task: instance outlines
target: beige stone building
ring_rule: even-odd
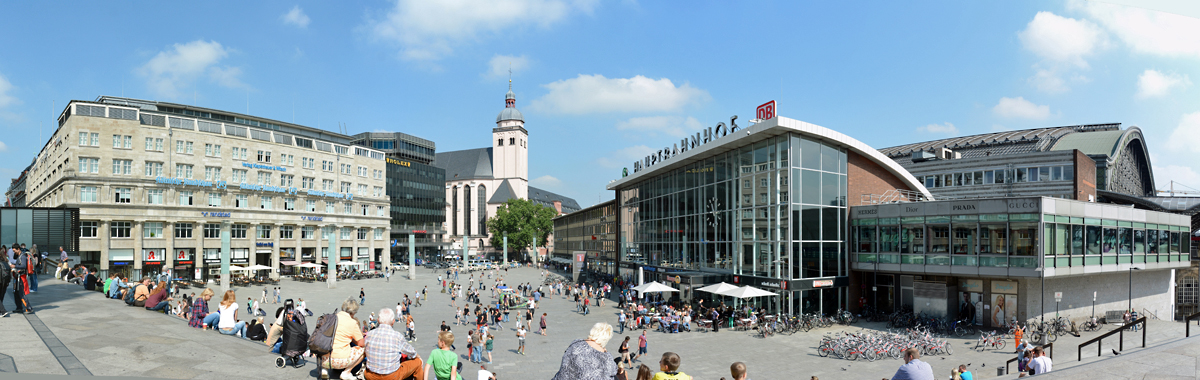
[[[38,155],[27,180],[27,203],[33,207],[79,207],[80,262],[100,269],[101,273],[118,272],[135,277],[156,274],[173,267],[175,277],[205,279],[218,277],[222,249],[227,249],[233,265],[264,265],[274,268],[274,275],[290,273],[293,263],[326,261],[332,250],[335,260],[360,262],[363,269],[388,267],[389,201],[385,193],[385,155],[378,150],[351,145],[349,136],[313,128],[230,112],[170,103],[103,96],[94,101],[70,101],[58,119],[59,126]]]

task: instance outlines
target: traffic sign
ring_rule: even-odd
[[[1062,292],[1055,292],[1055,296],[1056,302],[1061,302],[1062,298]]]

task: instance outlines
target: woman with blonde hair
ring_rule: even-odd
[[[230,335],[236,335],[242,338],[246,338],[247,329],[246,328],[246,322],[237,320],[237,316],[239,309],[236,299],[236,293],[232,290],[227,290],[224,294],[219,307],[219,317],[218,330],[221,334]]]
[[[189,326],[196,328],[202,328],[207,329],[218,321],[219,314],[215,313],[209,314],[208,302],[213,297],[214,293],[212,289],[206,288],[200,295],[193,300],[190,309],[190,313]]]
[[[1006,320],[1004,312],[1005,302],[1005,295],[997,295],[993,307],[993,326],[999,327],[1000,326],[1005,326]]]
[[[577,340],[571,343],[564,353],[559,370],[552,380],[605,380],[612,379],[617,373],[617,366],[605,347],[613,335],[612,326],[603,322],[595,324],[589,332],[587,339]]]

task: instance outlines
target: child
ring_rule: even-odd
[[[487,353],[487,363],[490,364],[492,363],[492,358],[493,342],[494,336],[488,333],[485,345],[485,349]]]
[[[462,380],[462,378],[458,373],[458,356],[452,351],[447,350],[453,343],[455,338],[452,332],[447,331],[443,331],[438,334],[438,348],[431,352],[423,373],[422,379],[427,379],[432,371],[437,380]]]
[[[517,335],[519,342],[518,354],[525,355],[525,347],[526,331],[524,327],[518,323],[517,330]]]
[[[665,352],[660,362],[660,368],[661,372],[656,373],[652,379],[653,380],[690,380],[691,377],[683,373],[678,371],[681,363],[681,359],[676,353],[670,352]]]

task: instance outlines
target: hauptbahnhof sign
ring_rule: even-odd
[[[665,161],[682,153],[727,136],[732,133],[736,132],[741,128],[735,123],[738,116],[732,115],[727,126],[724,122],[718,122],[715,127],[706,128],[690,136],[682,138],[680,142],[658,150],[642,159],[633,163],[633,172],[637,173],[644,169]],[[776,117],[776,101],[771,101],[757,107],[756,114],[758,120],[765,120]]]

